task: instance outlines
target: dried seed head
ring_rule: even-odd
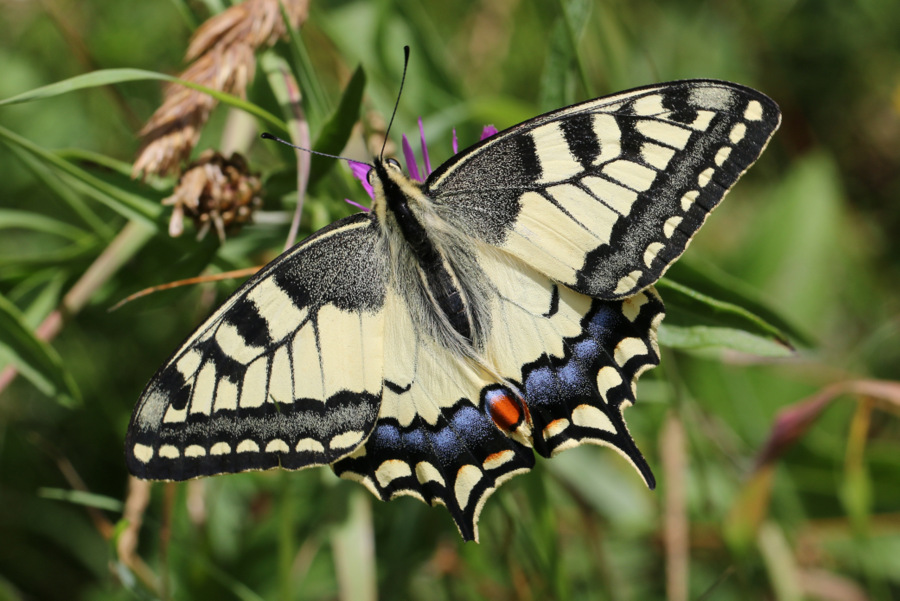
[[[229,159],[209,149],[188,166],[179,180],[172,195],[163,200],[163,204],[174,207],[169,229],[170,235],[179,236],[183,231],[183,219],[185,215],[192,218],[198,233],[198,239],[204,237],[211,227],[215,227],[220,240],[224,241],[227,227],[237,227],[251,220],[253,212],[262,205],[261,182],[258,174],[250,174],[245,158],[235,152]]]
[[[226,10],[205,22],[195,33],[187,51],[186,59],[195,61],[179,78],[243,97],[255,71],[255,50],[272,45],[287,32],[280,9],[283,4],[293,28],[300,27],[307,17],[309,0],[248,0]],[[202,92],[173,84],[166,87],[163,103],[140,132],[144,141],[133,166],[132,175],[138,177],[146,173],[165,175],[176,171],[190,155],[199,138],[200,131],[218,101]]]

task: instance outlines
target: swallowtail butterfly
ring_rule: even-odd
[[[621,453],[653,488],[653,474],[627,431],[622,411],[634,403],[637,377],[660,361],[655,331],[665,312],[653,285],[675,261],[728,190],[761,153],[781,121],[778,105],[761,93],[736,84],[710,80],[688,80],[643,87],[550,112],[496,134],[452,157],[420,184],[404,176],[395,161],[376,158],[369,178],[375,189],[373,210],[340,220],[310,236],[258,272],[182,344],[149,382],[133,413],[126,440],[127,467],[139,478],[171,480],[278,467],[295,469],[328,464],[339,476],[359,481],[383,501],[403,494],[446,506],[465,540],[477,540],[477,521],[485,499],[503,482],[535,465],[534,451],[545,457],[584,443],[607,445]]]

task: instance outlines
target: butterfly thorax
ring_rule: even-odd
[[[448,246],[455,246],[440,228],[432,227],[436,217],[432,208],[432,201],[424,193],[420,184],[409,179],[401,171],[396,161],[375,159],[372,181],[375,192],[373,211],[400,263],[411,255],[413,259],[416,283],[427,299],[424,305],[432,308],[438,321],[448,325],[453,332],[470,344],[476,341],[479,326],[475,323],[469,295],[460,272],[466,270],[452,260],[458,253],[449,252]]]

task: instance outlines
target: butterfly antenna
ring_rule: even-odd
[[[356,162],[360,162],[342,156],[329,154],[302,147],[296,145],[267,132],[263,132],[259,136],[264,139],[274,140],[290,147],[316,155],[322,156],[335,159]]]
[[[379,156],[383,159],[384,152],[391,128],[398,109],[399,103],[406,77],[410,54],[410,48],[408,45],[404,47],[404,63],[400,86],[400,87],[390,121],[389,122],[387,130],[385,134],[384,142]]]

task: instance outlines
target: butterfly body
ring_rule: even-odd
[[[777,106],[764,95],[732,83],[696,80],[649,86],[548,113],[497,134],[451,158],[421,183],[408,179],[393,162],[376,159],[370,175],[376,195],[371,212],[342,219],[298,244],[250,279],[180,347],[147,386],[132,417],[125,449],[130,470],[142,478],[181,480],[197,476],[275,467],[293,469],[329,463],[338,475],[361,482],[382,500],[406,494],[447,507],[465,539],[477,539],[477,518],[488,495],[505,480],[534,466],[534,451],[546,457],[586,442],[611,446],[632,463],[652,488],[653,475],[628,433],[622,412],[634,402],[637,376],[659,362],[656,333],[664,308],[652,285],[676,259],[725,193],[761,152],[780,122]]]
[[[376,193],[372,211],[387,245],[392,245],[393,265],[408,265],[415,276],[399,282],[403,270],[394,268],[395,288],[411,290],[419,287],[427,296],[420,305],[422,312],[429,313],[428,320],[445,326],[442,331],[434,331],[444,345],[464,348],[472,344],[477,328],[469,297],[473,290],[466,291],[464,282],[474,284],[479,280],[476,264],[469,259],[469,254],[462,241],[437,223],[440,219],[434,214],[432,201],[424,193],[421,186],[403,175],[397,161],[383,161],[379,158],[374,161],[372,183]],[[468,277],[460,278],[459,270],[466,270]]]

